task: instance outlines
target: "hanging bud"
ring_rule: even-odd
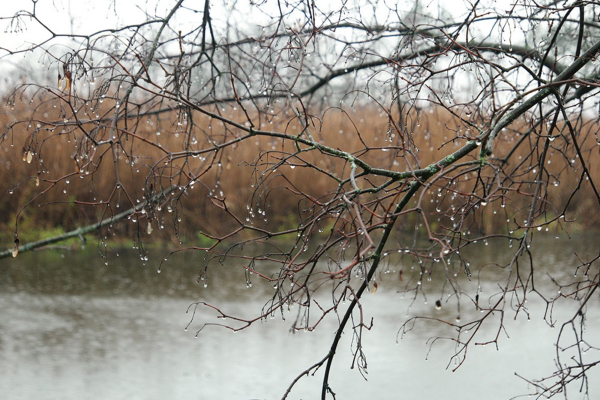
[[[63,90],[62,86],[64,81],[64,91],[70,91],[72,80],[72,76],[71,72],[68,68],[67,63],[63,63],[63,68],[64,80],[60,73],[58,75],[58,86],[59,90]]]
[[[19,250],[19,240],[17,237],[14,242],[14,248],[12,252],[12,254],[13,258],[18,256]]]
[[[69,91],[71,87],[72,80],[71,73],[70,71],[66,71],[65,74],[65,91]]]
[[[152,232],[152,226],[151,221],[148,221],[147,229],[147,233],[149,236]]]
[[[27,153],[26,160],[29,165],[33,159],[33,155],[34,155],[32,151],[29,150]]]
[[[375,294],[378,288],[378,286],[377,282],[373,282],[373,288],[371,292],[373,294]]]

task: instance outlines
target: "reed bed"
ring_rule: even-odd
[[[178,127],[181,117],[176,110],[156,116],[129,121],[136,124],[136,134],[149,142],[130,137],[117,155],[106,149],[97,149],[95,160],[103,159],[99,166],[86,165],[82,157],[84,146],[73,127],[40,130],[32,136],[38,122],[34,119],[9,132],[0,145],[0,203],[2,242],[11,243],[18,213],[19,235],[24,240],[39,238],[41,232],[65,231],[94,222],[139,204],[150,186],[189,185],[189,174],[199,177],[173,207],[174,212],[157,215],[157,232],[151,238],[178,241],[172,234],[172,226],[177,226],[179,238],[195,241],[199,231],[222,236],[239,224],[215,205],[217,199],[224,200],[231,212],[243,218],[264,210],[264,215],[253,221],[271,229],[294,228],[302,219],[307,205],[302,192],[319,199],[327,199],[338,186],[332,178],[308,166],[312,164],[338,177],[348,177],[349,166],[342,160],[325,156],[316,150],[292,156],[296,149],[293,143],[267,137],[254,137],[218,152],[208,152],[198,157],[167,161],[164,151],[211,150],[210,136],[221,142],[235,138],[240,133],[231,130],[218,121],[194,114],[194,128],[186,131]],[[409,167],[422,168],[441,159],[459,147],[464,141],[454,139],[468,128],[444,110],[432,109],[409,115],[405,132],[418,150],[419,165],[410,157],[399,157],[399,149],[384,151],[384,147],[399,146],[402,133],[395,130],[387,114],[371,108],[332,109],[316,113],[309,128],[315,138],[328,146],[354,152],[374,166],[400,171]],[[545,165],[551,184],[544,188],[544,199],[557,216],[568,203],[566,219],[576,220],[575,229],[590,229],[598,226],[600,222],[596,199],[589,184],[584,182],[573,198],[582,169],[565,130],[553,143]],[[490,207],[477,207],[469,216],[466,226],[482,233],[508,229],[507,221],[522,219],[527,214],[534,185],[519,184],[507,190],[498,185],[496,194],[476,192],[490,200]],[[470,175],[451,174],[426,191],[419,204],[431,224],[447,226],[456,214],[450,195],[438,196],[438,189],[445,187],[457,192],[472,192],[476,179],[475,172]],[[515,169],[516,181],[535,181],[535,164],[517,167],[516,160],[534,160],[544,136],[543,131],[531,136],[502,168],[506,174]],[[595,134],[598,129],[598,123],[586,121],[579,125],[579,139],[584,158],[595,180],[600,179],[599,148]],[[533,122],[523,120],[516,123],[499,138],[494,157],[504,158]],[[261,129],[298,134],[302,129],[299,120],[285,115],[255,121]],[[0,118],[3,126],[31,118],[31,107],[17,103],[14,107],[4,106]],[[135,218],[114,225],[111,231],[116,237],[130,237],[141,230],[140,221]],[[413,214],[398,226],[400,231],[413,232],[418,221]],[[37,109],[36,114],[56,118],[56,111],[46,104],[47,110]],[[37,149],[30,163],[23,159],[30,144]],[[245,116],[239,111],[228,110],[231,119],[243,121]],[[497,179],[490,167],[480,177],[485,181]],[[360,180],[366,186],[381,183],[380,178],[368,182]],[[366,144],[371,150],[363,155]],[[469,160],[477,160],[475,153]],[[149,143],[160,143],[160,148]]]

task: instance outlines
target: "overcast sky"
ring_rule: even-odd
[[[8,51],[26,50],[33,43],[38,43],[51,38],[50,30],[58,33],[88,35],[103,29],[112,29],[132,24],[144,22],[153,17],[164,17],[177,0],[37,0],[36,13],[47,28],[25,16],[17,21],[9,18],[21,10],[33,11],[33,4],[32,0],[4,1],[0,14],[3,19],[0,23],[0,70],[4,71],[3,88],[14,86],[14,79],[23,79],[27,81],[39,81],[39,79],[55,79],[56,71],[46,72],[50,64],[42,51],[14,56],[9,56]],[[224,28],[228,20],[241,24],[249,25],[269,21],[269,14],[278,15],[277,0],[254,1],[261,4],[260,8],[250,6],[250,0],[215,0],[211,2],[214,29]],[[415,0],[350,0],[345,2],[348,11],[341,18],[351,17],[353,21],[369,21],[376,17],[378,24],[398,23],[397,14],[388,12],[390,8],[398,8],[401,15],[415,7]],[[463,21],[470,4],[464,0],[428,0],[417,3],[423,10],[435,17],[447,19],[451,12],[453,18]],[[184,8],[178,11],[170,25],[173,29],[190,31],[189,26],[197,27],[202,22],[202,13],[197,11],[203,9],[204,1],[198,0],[189,0],[183,3]],[[80,40],[72,40],[68,38],[57,38],[43,46],[54,53],[60,53],[58,46],[65,46],[64,54],[79,46]],[[478,5],[478,12],[485,12],[487,7],[492,7],[501,12],[510,8],[510,0],[482,0]],[[339,10],[342,0],[331,0],[315,3],[322,9]],[[286,22],[293,25],[295,15]],[[474,27],[470,33],[475,34]],[[188,9],[195,6],[196,10]],[[282,8],[286,4],[282,1]]]

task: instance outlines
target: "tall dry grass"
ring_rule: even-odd
[[[190,181],[178,171],[200,177],[174,207],[176,213],[162,213],[157,219],[158,230],[152,237],[175,240],[169,228],[181,218],[180,237],[194,238],[198,230],[220,236],[237,226],[236,221],[211,202],[209,196],[224,198],[229,209],[241,218],[262,209],[266,216],[253,219],[258,224],[276,229],[292,228],[302,220],[304,209],[309,205],[299,193],[306,193],[315,198],[326,199],[336,190],[337,184],[332,178],[307,166],[312,164],[339,177],[349,177],[348,165],[342,160],[311,151],[290,158],[274,171],[270,168],[297,150],[293,143],[267,137],[254,137],[219,152],[208,152],[197,158],[167,160],[162,150],[132,137],[124,141],[124,150],[114,154],[108,149],[97,149],[93,163],[84,168],[85,160],[73,161],[82,152],[81,136],[75,127],[42,129],[33,136],[38,122],[35,118],[11,131],[0,146],[0,204],[2,241],[10,242],[18,213],[21,238],[25,233],[56,229],[70,230],[127,209],[141,202],[151,181],[156,188],[173,184],[185,185]],[[310,130],[315,138],[328,146],[355,153],[374,166],[400,171],[425,167],[457,149],[463,141],[451,141],[458,134],[467,134],[465,125],[443,110],[430,110],[409,116],[404,134],[419,150],[414,156],[398,157],[398,151],[384,151],[378,148],[399,144],[400,135],[389,122],[388,115],[374,109],[330,109],[312,119]],[[509,187],[505,181],[490,198],[492,206],[474,210],[467,225],[484,232],[505,227],[507,220],[522,219],[527,213],[534,187],[535,167],[528,157],[540,151],[539,135],[532,135],[502,168],[506,175],[516,169],[515,181],[530,182]],[[588,229],[599,225],[600,216],[595,198],[589,184],[584,182],[575,197],[571,198],[581,174],[580,164],[565,130],[562,136],[555,140],[546,165],[552,184],[546,188],[545,198],[558,212],[570,200],[567,217],[579,220],[577,226]],[[193,150],[211,150],[209,134],[221,142],[239,135],[219,122],[200,115],[194,115],[194,127],[188,137],[177,124],[181,117],[175,111],[161,116],[128,121],[130,130],[172,152],[183,151],[186,139]],[[468,193],[475,187],[476,171],[468,175],[450,174],[430,188],[419,204],[432,223],[447,226],[456,214],[451,193]],[[579,127],[580,144],[593,177],[600,178],[598,147],[594,135],[598,128],[596,123],[587,122]],[[494,156],[504,158],[532,123],[521,121],[499,137]],[[258,122],[261,129],[297,134],[301,129],[299,120],[284,116]],[[31,118],[30,107],[17,104],[14,109],[5,106],[0,117],[3,126]],[[128,221],[117,225],[113,230],[117,235],[130,236],[137,231],[139,222]],[[46,109],[38,109],[36,115],[46,115],[49,120],[60,117],[48,104]],[[32,143],[36,150],[32,162],[23,161],[23,152]],[[497,178],[490,167],[480,175],[481,181],[492,182]],[[401,229],[414,232],[415,216],[401,224]],[[438,198],[436,189],[447,185],[454,191]],[[232,119],[244,121],[242,112],[229,111]],[[384,180],[375,178],[370,181],[359,180],[361,185],[378,184]],[[110,207],[97,204],[101,200],[110,203]],[[98,134],[105,139],[109,133],[105,130]],[[477,186],[476,193],[482,196],[481,187]],[[477,154],[473,154],[468,160],[477,160]],[[519,160],[526,160],[524,165],[518,166]],[[365,145],[373,150],[364,153]],[[571,165],[580,166],[575,172]],[[118,178],[120,188],[115,187]]]

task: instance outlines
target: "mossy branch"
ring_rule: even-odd
[[[86,234],[125,218],[139,211],[147,205],[149,201],[145,201],[119,214],[112,216],[94,224],[78,228],[69,232],[49,238],[29,243],[18,247],[18,253],[26,252],[45,246],[67,240],[74,237],[82,237]],[[165,196],[174,189],[177,187],[175,186],[171,186],[160,193],[152,197],[151,202],[155,201]],[[10,250],[0,252],[0,259],[9,257],[10,255],[17,256],[11,248]]]

